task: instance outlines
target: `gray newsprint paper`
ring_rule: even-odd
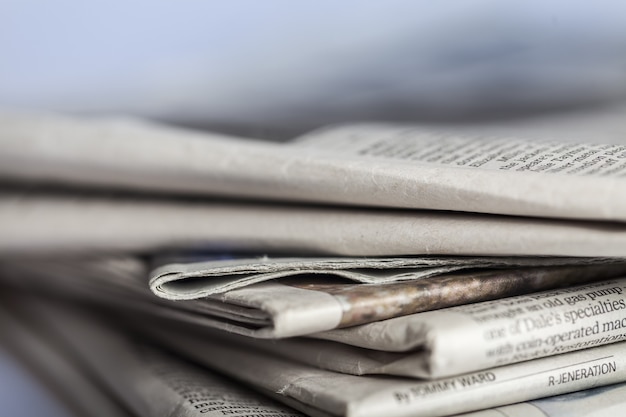
[[[53,293],[107,305],[117,305],[148,312],[159,317],[175,317],[180,321],[199,323],[204,327],[215,328],[257,338],[280,338],[303,335],[447,307],[616,277],[626,275],[626,264],[622,259],[578,258],[502,259],[503,264],[528,264],[563,265],[457,272],[417,280],[378,284],[355,284],[336,280],[333,276],[319,275],[305,275],[268,282],[259,283],[202,298],[180,301],[173,301],[153,296],[148,287],[148,261],[129,256],[92,257],[82,258],[57,257],[46,259],[0,259],[0,274],[5,282],[31,290]],[[445,258],[435,259],[434,263],[444,262]],[[450,258],[453,263],[462,259]]]
[[[33,351],[32,342],[47,344],[55,342],[60,355],[65,356],[72,364],[63,368],[64,373],[54,375],[55,387],[65,389],[82,408],[78,409],[81,416],[121,416],[128,415],[162,417],[229,416],[256,417],[301,417],[301,413],[295,411],[213,372],[166,353],[157,348],[126,334],[87,310],[60,304],[54,301],[15,293],[9,293],[13,300],[2,306],[4,315],[0,316],[0,320],[5,338],[23,338],[23,333],[32,333],[40,340],[31,339],[23,341],[22,348]],[[107,392],[119,404],[116,408],[93,397],[94,389],[103,398]],[[91,378],[79,380],[70,377],[78,372]],[[32,325],[39,328],[29,330]]]
[[[314,336],[325,340],[287,339],[268,343],[250,338],[242,338],[246,346],[267,350],[300,361],[341,372],[360,374],[382,373],[427,378],[447,376],[625,340],[626,334],[624,318],[626,279],[614,279],[583,285],[414,314],[362,325],[318,333]],[[73,292],[76,298],[111,308],[134,312],[155,322],[193,325],[195,334],[211,336],[211,328],[258,337],[277,337],[275,332],[264,330],[245,331],[245,326],[232,324],[229,320],[222,320],[200,300],[177,302],[155,298],[145,286],[142,263],[128,259],[124,260],[73,264],[56,260],[45,263],[19,263],[10,268],[8,264],[0,264],[2,275],[15,283],[52,291],[62,292],[67,297]],[[294,314],[286,321],[292,329],[299,329],[298,334],[307,334],[316,328],[315,319],[331,322],[325,315],[341,320],[337,308],[329,313],[311,308],[306,314]],[[266,282],[257,296],[278,298],[276,306],[287,305],[281,293],[273,292]],[[300,301],[315,303],[323,294],[319,297]],[[249,287],[233,291],[244,292]],[[217,340],[220,334],[211,337]]]
[[[2,340],[11,342],[13,346],[27,351],[30,359],[38,358],[37,364],[51,373],[57,389],[67,388],[68,393],[81,407],[77,408],[77,415],[86,416],[130,415],[131,410],[137,415],[182,416],[206,415],[211,416],[239,415],[246,417],[295,417],[300,415],[221,376],[158,351],[145,343],[113,330],[82,310],[59,305],[52,301],[20,296],[4,291],[4,295],[13,297],[13,302],[3,304],[3,313],[0,318]],[[466,417],[574,417],[583,416],[606,417],[618,415],[624,404],[624,385],[609,385],[604,387],[472,413]],[[591,360],[580,366],[569,366],[543,375],[544,380],[558,375],[558,384],[573,384],[584,378],[593,378],[589,373],[596,371],[601,385],[607,374],[599,375],[604,371],[610,371],[613,361]],[[292,395],[293,389],[269,391],[257,385],[260,391],[299,407],[310,415],[329,415],[318,408],[305,404]],[[479,393],[496,385],[495,373],[484,374],[482,383],[468,375],[451,381],[468,390],[474,384]],[[412,385],[411,396],[434,396],[438,392],[434,385],[428,390],[420,383]],[[108,391],[127,403],[128,411],[106,396]],[[394,415],[398,405],[394,404],[384,415]],[[147,390],[155,391],[146,397]],[[61,384],[58,378],[62,373],[63,379]]]
[[[620,383],[581,391],[527,402],[464,414],[461,417],[613,417],[623,415],[626,405],[626,384]]]
[[[324,129],[310,134],[291,144],[283,145],[191,131],[131,120],[92,120],[40,114],[1,113],[0,118],[0,177],[3,182],[50,184],[195,195],[222,195],[323,203],[462,211],[513,215],[626,221],[626,196],[618,191],[626,187],[626,143],[604,145],[572,143],[555,133],[553,141],[535,141],[513,137],[466,134],[456,131],[429,130],[414,126],[363,124]]]
[[[421,382],[399,377],[381,377],[347,375],[317,368],[246,347],[184,333],[179,327],[143,323],[137,326],[138,331],[148,332],[162,343],[208,366],[267,392],[293,406],[313,415],[326,415],[354,417],[386,416],[397,417],[443,416],[525,401],[624,381],[626,377],[626,345],[619,343],[572,352],[452,377]],[[461,358],[465,356],[457,344],[457,355]]]
[[[626,223],[618,223],[529,218],[434,211],[299,206],[293,205],[169,200],[152,198],[110,197],[73,194],[7,191],[0,193],[0,229],[4,237],[0,241],[0,257],[13,257],[17,255],[135,251],[144,253],[167,249],[201,250],[221,253],[235,251],[352,256],[411,256],[424,254],[502,256],[626,256]],[[585,195],[584,202],[591,198],[581,190],[578,195]]]
[[[359,326],[325,332],[313,336],[324,340],[293,338],[268,341],[228,334],[191,323],[179,323],[188,333],[208,342],[222,341],[254,350],[266,352],[328,370],[356,375],[383,374],[428,379],[448,377],[490,368],[622,341],[626,340],[625,298],[626,279],[606,281],[551,291],[421,313]]]
[[[580,283],[626,275],[626,268],[622,259],[590,258],[432,258],[347,259],[265,258],[259,260],[236,259],[188,264],[169,264],[152,272],[151,290],[162,298],[177,300],[204,299],[187,305],[191,309],[218,317],[229,323],[229,331],[249,336],[279,338],[296,336],[366,323],[419,312]],[[467,273],[448,273],[436,278],[430,274],[463,268],[505,267],[509,268],[490,271],[475,269]],[[334,280],[337,276],[369,285],[351,284]],[[278,282],[252,283],[281,277],[292,277]],[[419,264],[425,265],[423,269],[407,268]],[[546,266],[529,268],[533,264]],[[265,273],[250,274],[252,270]],[[342,267],[359,269],[338,269]],[[391,270],[382,269],[394,266]],[[406,265],[407,269],[397,267]]]
[[[366,350],[356,350],[352,362],[346,359],[352,355],[344,353],[345,361],[332,361],[333,365],[327,365],[322,355],[314,357],[311,351],[302,350],[291,355],[301,357],[306,361],[316,361],[317,366],[326,366],[343,372],[365,373],[362,361],[373,350],[388,352],[410,352],[404,356],[382,354],[378,359],[368,360],[372,373],[389,373],[434,378],[453,375],[562,353],[626,340],[626,278],[623,278],[484,302],[415,314],[343,329],[330,330],[315,336],[321,338],[359,347]],[[326,354],[330,359],[333,355],[330,346]]]
[[[323,258],[308,257],[294,258],[264,256],[257,258],[234,257],[197,262],[183,262],[167,263],[154,269],[150,274],[150,287],[155,294],[166,299],[181,300],[194,299],[225,292],[253,284],[281,278],[314,275],[334,276],[364,284],[378,284],[417,280],[459,270],[492,268],[507,269],[544,266],[567,266],[624,262],[626,259],[604,258],[498,257],[456,257],[452,256],[364,258],[327,257]]]

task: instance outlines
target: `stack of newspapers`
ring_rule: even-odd
[[[621,121],[606,131],[590,128],[594,141],[571,140],[585,135],[560,129],[530,129],[511,135],[497,131],[396,124],[365,123],[324,127],[283,144],[194,131],[130,119],[103,119],[7,112],[0,114],[0,341],[25,361],[77,415],[205,416],[444,416],[472,412],[471,416],[539,416],[616,415],[626,403],[626,330],[626,128]]]

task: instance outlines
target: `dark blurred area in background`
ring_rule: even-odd
[[[297,2],[285,1],[203,1],[171,2],[151,1],[86,3],[75,0],[49,2],[16,0],[0,2],[0,103],[1,107],[49,109],[74,113],[138,115],[190,126],[275,139],[286,138],[323,124],[359,120],[384,120],[460,122],[515,118],[534,114],[609,104],[626,99],[626,4],[621,2],[543,1],[507,2],[476,0],[462,2],[390,1]]]

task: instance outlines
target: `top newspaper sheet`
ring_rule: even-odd
[[[289,145],[263,143],[130,121],[89,121],[53,116],[2,114],[0,118],[0,177],[5,181],[47,183],[199,195],[223,195],[324,203],[463,211],[530,216],[626,221],[626,195],[618,192],[626,187],[626,145],[588,145],[555,141],[535,142],[524,139],[463,135],[456,132],[428,131],[412,126],[380,125],[357,125],[321,130]]]

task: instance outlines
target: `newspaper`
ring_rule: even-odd
[[[353,208],[199,201],[169,200],[144,197],[108,197],[95,195],[8,191],[0,194],[0,229],[4,233],[0,243],[0,257],[14,257],[18,255],[131,251],[145,253],[168,249],[202,250],[221,253],[244,251],[250,252],[353,256],[396,256],[430,254],[450,255],[575,256],[626,256],[626,223],[575,221],[430,211]]]
[[[622,415],[626,405],[626,384],[620,383],[563,395],[545,398],[524,403],[510,405],[487,410],[463,414],[463,417],[612,417]]]
[[[313,415],[326,415],[354,417],[386,416],[393,417],[443,416],[493,407],[615,383],[626,380],[626,344],[618,343],[564,354],[442,379],[420,382],[398,377],[383,378],[342,374],[316,368],[245,347],[188,334],[178,327],[145,322],[137,325],[137,330],[149,333],[159,341],[205,365],[220,371],[269,393],[294,407]]]
[[[165,416],[180,417],[204,416],[215,417],[229,415],[268,417],[301,417],[301,414],[235,383],[231,380],[166,353],[111,326],[91,311],[13,292],[13,301],[2,306],[6,315],[0,316],[0,322],[7,338],[12,338],[29,332],[46,346],[55,340],[62,354],[74,365],[65,369],[72,372],[55,375],[55,384],[72,394],[73,399],[84,406],[79,415],[110,416],[132,415],[161,417]],[[100,396],[109,393],[128,409],[107,407],[102,401],[89,402],[87,396],[95,385]],[[76,372],[90,376],[91,380],[82,380],[80,384],[68,377]],[[26,323],[20,324],[16,316],[30,316],[30,324],[40,328],[28,329]],[[34,340],[29,340],[21,346],[32,351]]]
[[[476,269],[413,281],[367,285],[338,282],[331,276],[319,275],[304,275],[282,280],[255,284],[202,298],[175,302],[153,296],[148,289],[148,261],[128,256],[93,257],[87,258],[67,258],[15,260],[0,260],[0,273],[6,282],[10,281],[15,285],[47,293],[62,293],[66,296],[102,304],[132,305],[134,309],[147,310],[158,316],[176,316],[180,321],[200,323],[205,326],[257,338],[280,338],[304,335],[342,327],[346,327],[424,311],[586,282],[626,275],[626,264],[623,259],[587,258],[502,258],[501,265],[529,265],[534,264],[563,265],[488,271]],[[434,258],[432,264],[442,264],[447,258]],[[453,263],[462,258],[448,258]]]
[[[58,184],[193,195],[222,195],[268,199],[401,208],[447,210],[529,216],[625,221],[626,217],[626,196],[619,192],[626,184],[626,144],[592,145],[553,141],[547,142],[497,136],[465,136],[457,131],[425,130],[416,126],[363,124],[326,129],[312,133],[291,144],[262,143],[220,135],[196,132],[130,120],[84,120],[54,115],[3,113],[0,117],[0,176],[5,182]]]
[[[104,398],[107,390],[125,394],[119,398],[133,398],[131,410],[137,415],[182,416],[206,415],[211,416],[237,415],[267,417],[295,417],[301,415],[277,404],[224,377],[161,352],[141,341],[110,329],[102,321],[82,310],[58,305],[54,301],[20,297],[13,293],[13,303],[3,303],[0,318],[3,339],[32,354],[34,350],[50,352],[52,348],[50,333],[59,333],[63,346],[52,356],[58,356],[67,365],[61,368],[50,361],[50,353],[44,354],[39,364],[54,372],[56,389],[67,388],[73,399],[84,405],[77,415],[92,416],[128,415],[127,411],[109,401],[98,401],[91,393]],[[623,408],[624,388],[622,384],[602,387],[576,393],[470,413],[466,417],[482,417],[503,416],[514,417],[609,416],[618,415]],[[310,415],[327,415],[317,406],[313,407],[293,397],[294,387],[278,392],[256,386],[260,390],[293,404],[297,404]],[[460,378],[447,391],[470,390],[472,385],[480,392],[510,381],[487,381],[470,383],[472,375],[467,375],[464,386]],[[570,366],[559,370],[544,372],[538,380],[541,385],[553,375],[571,375],[576,379],[576,370],[581,377],[583,367]],[[434,384],[427,392],[425,384],[415,383],[411,385],[411,395],[429,397],[438,395]],[[611,360],[590,360],[585,368],[603,370],[603,364],[611,365]],[[397,398],[383,415],[395,415],[402,406]],[[38,323],[18,319],[25,311],[38,319]],[[439,407],[426,403],[427,407],[435,408],[434,415],[440,415]],[[579,385],[582,377],[563,384]],[[469,408],[481,407],[473,400]],[[494,395],[484,394],[483,398],[494,399]],[[484,374],[483,379],[492,379],[491,374]],[[598,384],[603,383],[608,374],[604,374]],[[493,375],[502,376],[502,370],[497,370]],[[404,388],[407,381],[396,381]],[[80,375],[81,380],[74,379],[71,375]],[[258,365],[265,367],[264,361],[258,361]],[[499,398],[499,403],[506,403],[506,399]],[[116,366],[97,365],[102,362]],[[20,311],[15,311],[17,299]],[[440,403],[446,403],[445,398],[439,398]],[[155,390],[146,396],[148,389]],[[171,396],[172,390],[179,395]],[[57,377],[63,375],[61,383]],[[143,405],[141,399],[150,404]],[[515,377],[515,372],[507,375]],[[42,326],[49,329],[43,332]]]
[[[302,350],[292,353],[306,361],[314,360],[319,366],[341,366],[341,372],[364,373],[361,358],[368,358],[371,349],[386,352],[409,352],[406,356],[382,355],[369,372],[381,372],[435,378],[459,374],[488,368],[626,340],[626,319],[624,313],[626,309],[626,278],[531,294],[415,314],[343,329],[331,330],[315,336],[366,349],[347,354],[345,346],[340,346],[344,359],[328,365],[321,356],[313,356],[311,351]],[[330,345],[323,356],[333,357],[333,349]]]
[[[167,262],[150,273],[150,287],[155,294],[164,298],[180,300],[199,298],[247,286],[251,284],[288,277],[295,277],[305,275],[316,275],[335,276],[359,283],[370,284],[377,284],[416,280],[462,269],[507,268],[518,268],[538,266],[561,266],[606,263],[614,263],[619,260],[612,258],[535,258],[513,257],[457,257],[449,256],[364,258],[328,257],[324,258],[308,257],[295,258],[281,257],[271,257],[267,256],[252,258],[223,256],[199,262]]]
[[[383,373],[425,378],[437,378],[594,346],[624,340],[623,315],[625,278],[486,302],[419,313],[358,326],[317,333],[315,337],[327,340],[285,339],[269,343],[244,337],[238,342],[257,349],[263,349],[320,367],[353,374]],[[58,260],[40,263],[0,264],[2,276],[24,286],[29,280],[48,292],[59,292],[67,297],[72,294],[83,302],[132,312],[158,322],[169,322],[191,326],[198,335],[207,334],[217,340],[220,336],[209,329],[217,329],[258,338],[276,337],[282,329],[262,320],[256,325],[233,324],[228,318],[224,319],[204,304],[209,300],[195,300],[176,302],[155,298],[145,286],[145,275],[138,274],[144,267],[131,259],[117,262],[71,263]],[[288,315],[285,321],[296,334],[307,334],[317,328],[317,321],[329,323],[329,314],[318,306],[303,314]],[[256,286],[262,287],[256,296],[277,299],[275,306],[288,305],[290,300],[283,300],[284,293],[273,291],[268,282],[233,291],[241,292],[250,291]],[[301,304],[315,304],[318,299],[300,300]],[[459,357],[459,342],[463,348],[463,355]],[[295,296],[291,301],[294,305],[299,300]]]

